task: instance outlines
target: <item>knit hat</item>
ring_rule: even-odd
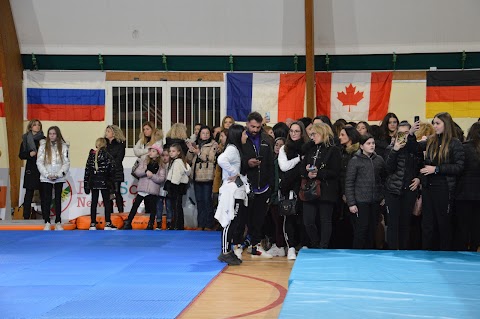
[[[156,143],[152,144],[152,145],[147,148],[149,149],[153,149],[151,148],[156,149],[160,156],[163,152],[163,149],[161,144],[157,143]]]

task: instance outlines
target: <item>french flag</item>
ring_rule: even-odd
[[[306,79],[305,73],[226,73],[227,100],[227,115],[231,116],[237,121],[245,122],[249,113],[256,111],[260,113],[263,117],[269,118],[272,123],[282,122],[288,118],[297,119],[304,116]]]
[[[101,72],[51,72],[25,71],[24,77],[25,81],[26,107],[26,120],[35,119],[50,121],[103,121],[105,117],[105,73]]]
[[[0,117],[5,117],[4,105],[3,90],[2,82],[0,80]]]

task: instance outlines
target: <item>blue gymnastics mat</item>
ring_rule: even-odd
[[[226,266],[216,259],[220,251],[220,236],[218,232],[162,231],[67,231],[63,232],[23,231],[1,231],[0,236],[0,318],[176,318],[206,286]]]
[[[395,251],[351,250],[301,250],[290,275],[288,292],[281,311],[279,318],[360,318],[364,319],[373,318],[462,318],[480,318],[480,254],[463,252]]]

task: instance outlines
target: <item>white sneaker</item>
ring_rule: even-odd
[[[51,226],[50,222],[46,222],[43,230],[45,231],[49,231],[51,230]]]
[[[271,248],[266,252],[274,257],[284,257],[285,255],[285,251],[284,247],[277,247],[275,243],[274,243]]]
[[[117,230],[117,227],[110,222],[111,223],[106,223],[104,229],[105,230]]]
[[[96,225],[96,223],[91,223],[89,229],[90,230],[97,230]]]
[[[64,229],[62,226],[61,222],[57,222],[55,225],[55,230],[58,231],[63,231]]]
[[[242,260],[242,256],[243,250],[242,246],[239,244],[240,245],[235,245],[233,251],[235,255],[236,255],[238,259]]]
[[[250,253],[251,255],[252,249],[252,245],[249,245],[247,248],[247,253]]]
[[[262,247],[261,244],[258,244],[254,247],[252,247],[252,258],[258,257],[261,258],[265,258],[269,259],[273,258],[273,256],[265,251]]]
[[[290,260],[296,260],[296,256],[295,247],[290,247],[288,250],[287,259]]]

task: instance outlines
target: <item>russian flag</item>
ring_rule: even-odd
[[[227,91],[227,115],[231,116],[237,121],[246,121],[248,114],[254,111],[258,112],[263,116],[269,115],[271,123],[275,123],[284,121],[288,118],[297,119],[304,116],[306,79],[305,73],[226,73]]]
[[[35,119],[50,121],[103,121],[105,117],[105,73],[101,72],[51,72],[25,71],[25,78],[26,110],[26,120]]]
[[[4,105],[3,92],[3,88],[1,80],[0,83],[0,117],[5,117]]]

